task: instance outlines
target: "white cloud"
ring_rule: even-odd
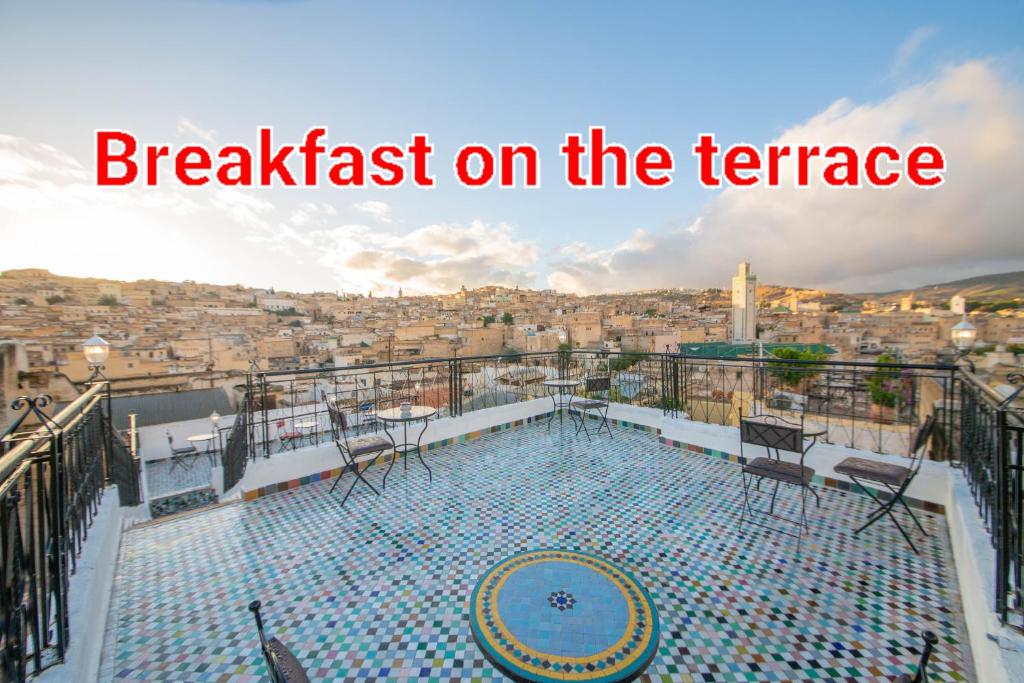
[[[388,223],[392,222],[391,214],[392,210],[389,204],[381,201],[369,200],[353,204],[352,208],[359,212],[369,215],[379,222],[384,223]]]
[[[782,134],[775,143],[852,144],[861,148],[884,141],[903,149],[927,140],[943,147],[947,157],[946,183],[934,190],[922,190],[903,183],[893,189],[830,189],[819,185],[800,190],[791,187],[791,173],[783,173],[784,188],[725,189],[709,202],[689,229],[658,233],[638,232],[611,249],[565,255],[554,264],[547,282],[558,289],[591,292],[664,286],[725,284],[738,261],[750,258],[762,281],[843,289],[872,289],[939,281],[1001,269],[1024,268],[1024,244],[1019,231],[1024,202],[1019,179],[1024,176],[1024,157],[1018,153],[1024,134],[1024,88],[1001,74],[992,62],[973,61],[943,70],[934,80],[902,90],[877,103],[858,105],[844,99]]]
[[[406,234],[386,233],[377,228],[356,224],[350,224],[308,234],[309,243],[317,245],[317,261],[330,269],[338,287],[347,291],[374,291],[380,293],[394,293],[400,286],[407,293],[437,293],[454,291],[463,285],[470,287],[492,284],[533,286],[537,276],[531,269],[537,261],[538,253],[536,243],[518,239],[512,227],[506,224],[490,224],[474,221],[468,225],[454,224],[428,225]]]
[[[177,134],[195,137],[209,144],[215,144],[216,140],[216,131],[212,129],[204,129],[199,126],[187,118],[182,117],[177,120]]]
[[[910,33],[901,43],[891,66],[889,74],[890,78],[895,78],[905,71],[926,42],[936,34],[938,30],[933,26],[928,25],[919,27]]]

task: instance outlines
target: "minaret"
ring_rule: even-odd
[[[756,277],[750,271],[750,262],[744,262],[739,264],[738,274],[732,278],[732,338],[734,343],[750,343],[756,339],[756,318],[757,314],[756,295]]]

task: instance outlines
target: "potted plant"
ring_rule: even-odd
[[[899,369],[890,367],[879,367],[872,371],[867,382],[868,395],[871,402],[871,415],[874,420],[884,423],[892,423],[895,419],[897,408],[906,404],[912,379],[901,373]],[[890,354],[884,353],[878,357],[878,365],[897,363],[897,359]]]

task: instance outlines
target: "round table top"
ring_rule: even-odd
[[[411,421],[429,418],[436,414],[437,410],[431,406],[413,405],[410,408],[408,413],[404,413],[399,407],[378,411],[377,414],[378,419],[393,422],[400,422]]]
[[[657,650],[660,628],[656,609],[648,593],[632,575],[600,556],[573,551],[548,549],[521,553],[502,560],[484,573],[469,599],[470,623],[475,640],[487,658],[504,673],[517,680],[538,681],[586,681],[604,683],[634,680],[648,667]]]
[[[313,428],[317,427],[317,421],[312,419],[308,419],[301,421],[295,422],[294,425],[296,428],[303,429]]]
[[[567,388],[577,386],[583,382],[581,380],[567,379],[553,379],[551,380],[547,380],[543,382],[543,386]]]
[[[211,433],[206,433],[204,434],[199,434],[190,436],[186,438],[187,441],[192,442],[200,442],[212,440],[215,438],[215,435]]]

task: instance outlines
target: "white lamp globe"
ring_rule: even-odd
[[[110,348],[110,344],[96,334],[83,343],[83,353],[89,365],[96,366],[102,365],[108,359]]]
[[[977,330],[975,326],[968,321],[965,315],[961,321],[952,328],[951,333],[952,342],[957,349],[962,352],[969,351],[974,345],[977,338]]]

